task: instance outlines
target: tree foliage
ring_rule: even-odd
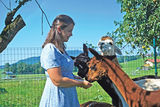
[[[160,7],[160,1],[158,0],[117,0],[117,2],[121,4],[121,11],[123,15],[123,20],[119,22],[116,22],[115,20],[115,26],[116,24],[117,28],[112,35],[114,37],[112,38],[117,38],[116,41],[120,46],[123,46],[125,44],[123,43],[130,44],[133,49],[137,49],[138,48],[143,50],[140,52],[145,52],[149,51],[152,46],[153,48],[153,39],[155,36],[156,40],[156,45],[160,48]]]
[[[8,63],[6,63],[5,66],[5,71],[9,71],[10,64]]]
[[[41,67],[40,62],[33,64],[28,64],[21,62],[19,63],[13,64],[11,65],[8,63],[5,64],[4,70],[7,71],[13,72],[15,74],[44,74],[44,72],[45,70]]]

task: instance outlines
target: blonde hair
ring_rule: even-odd
[[[62,30],[67,27],[67,26],[71,24],[75,25],[75,24],[71,17],[70,17],[66,15],[61,15],[57,16],[54,20],[52,24],[52,26],[44,43],[42,46],[43,49],[44,47],[47,43],[53,43],[56,47],[57,48],[63,53],[65,52],[65,46],[63,41],[62,40],[62,35],[55,30],[57,30],[57,26],[60,26],[60,30],[61,28]]]

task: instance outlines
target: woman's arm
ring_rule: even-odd
[[[58,86],[59,87],[70,87],[75,86],[82,87],[86,89],[92,86],[92,84],[87,81],[79,81],[65,77],[62,76],[60,67],[56,67],[54,68],[48,69],[47,71],[54,85]]]
[[[74,80],[75,79],[83,80],[83,78],[79,76],[73,75],[74,76]]]

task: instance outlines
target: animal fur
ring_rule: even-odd
[[[131,79],[129,77],[121,68],[114,63],[103,56],[99,55],[96,51],[90,48],[89,50],[94,56],[89,62],[88,64],[89,70],[87,74],[87,80],[91,82],[99,80],[105,76],[110,78],[110,79],[114,84],[115,88],[117,89],[116,92],[121,99],[123,106],[124,107],[160,107],[160,90],[154,91],[148,91],[143,89],[139,86]]]

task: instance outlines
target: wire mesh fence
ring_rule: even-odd
[[[0,54],[0,107],[38,107],[41,97],[45,83],[46,79],[43,68],[41,68],[40,64],[40,60],[41,48],[8,48]],[[117,56],[118,59],[122,69],[132,78],[147,75],[154,75],[154,66],[153,55],[148,55],[144,58],[143,59],[140,55],[136,55],[128,54],[130,55],[125,55]],[[98,101],[107,102],[111,103],[111,100],[107,93],[105,93],[103,89],[95,82],[92,87],[86,90],[81,88],[77,88],[78,96],[80,104],[81,103],[92,100]],[[67,53],[71,56],[76,56],[83,52],[83,48],[67,48]],[[160,64],[159,62],[160,56],[157,56],[157,64],[158,69],[157,70],[159,76],[160,68]],[[77,72],[77,70],[75,67],[74,69],[74,73],[76,76]]]

